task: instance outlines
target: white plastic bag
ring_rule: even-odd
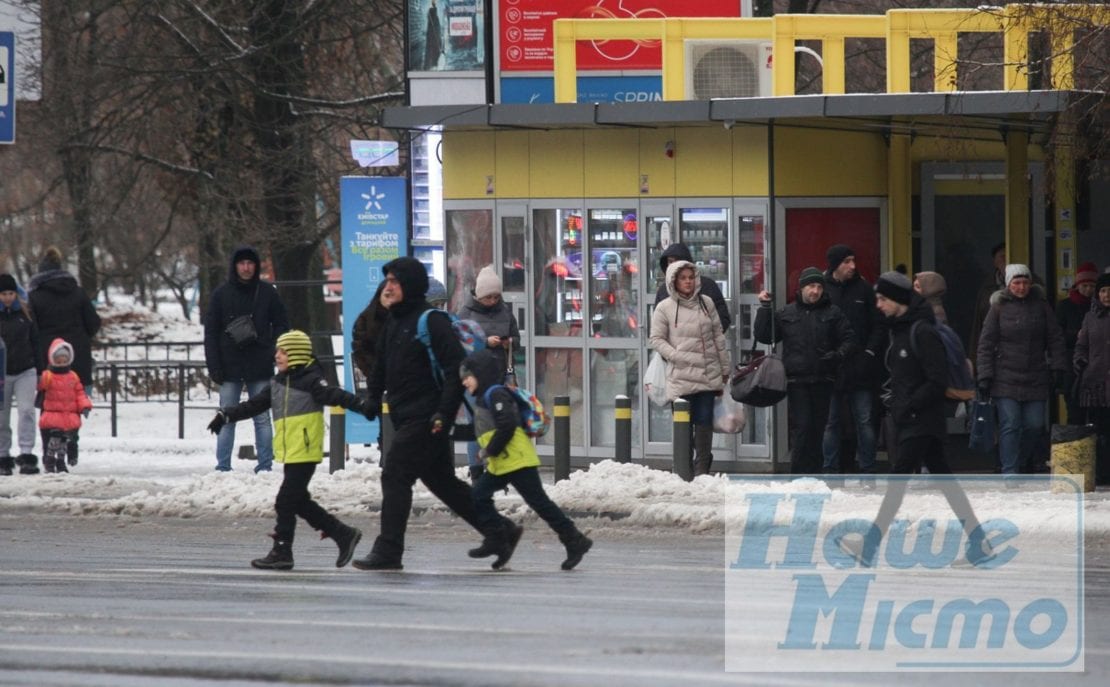
[[[735,434],[742,432],[746,425],[746,413],[744,405],[734,400],[727,392],[715,398],[713,418],[713,430],[718,433]]]
[[[668,402],[666,390],[666,363],[658,352],[653,352],[644,376],[643,383],[644,389],[650,401],[658,406],[665,406]]]

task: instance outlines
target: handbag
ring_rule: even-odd
[[[714,398],[713,419],[713,431],[717,433],[732,434],[742,433],[746,425],[746,412],[743,404],[733,399],[730,395],[723,394]]]
[[[240,348],[244,348],[258,341],[258,335],[253,318],[254,305],[257,303],[258,287],[257,284],[252,301],[251,314],[241,315],[234,318],[225,326],[225,332],[236,346]]]
[[[969,442],[969,448],[974,451],[984,453],[990,453],[994,451],[996,438],[996,422],[994,406],[989,399],[982,400],[978,398],[971,403]]]
[[[759,354],[753,348],[749,362],[745,365],[737,365],[730,382],[730,392],[733,399],[739,402],[756,407],[766,407],[773,406],[787,396],[787,380],[784,366],[779,356],[773,353]]]
[[[643,378],[643,386],[649,400],[657,406],[666,406],[668,402],[666,388],[666,365],[664,360],[658,352],[653,352]]]

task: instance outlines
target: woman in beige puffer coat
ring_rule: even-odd
[[[700,294],[700,276],[694,264],[688,261],[676,261],[668,267],[665,280],[669,296],[656,306],[652,319],[650,345],[666,362],[668,399],[673,401],[681,397],[689,402],[695,454],[693,469],[695,476],[709,473],[712,462],[711,450],[714,398],[722,393],[729,374],[729,355],[720,319],[712,300]]]

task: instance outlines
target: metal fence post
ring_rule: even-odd
[[[631,399],[625,395],[616,395],[615,400],[614,418],[615,428],[615,460],[619,463],[631,463],[632,428],[632,416]]]
[[[178,426],[179,424],[178,438],[183,440],[184,436],[186,382],[186,374],[184,364],[178,364]]]
[[[568,395],[554,397],[554,481],[558,481],[569,478],[570,468],[570,400]]]
[[[111,435],[113,438],[117,437],[117,395],[118,369],[115,364],[110,364],[110,399]]]
[[[329,420],[330,428],[329,453],[329,474],[345,469],[345,409],[339,406],[331,407],[331,412]]]
[[[386,460],[388,454],[392,443],[394,431],[390,417],[390,411],[387,398],[383,395],[381,411],[379,419],[380,425],[381,447],[381,454],[379,460],[379,467],[384,468]]]
[[[692,481],[693,473],[690,455],[690,403],[683,399],[678,399],[672,404],[673,420],[673,449],[672,453],[673,465],[673,472],[686,481]]]

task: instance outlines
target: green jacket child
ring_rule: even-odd
[[[580,561],[593,544],[545,493],[538,469],[540,462],[534,446],[521,425],[520,410],[514,394],[500,383],[504,376],[505,360],[503,354],[486,349],[468,355],[459,368],[463,384],[476,400],[474,423],[478,443],[480,447],[479,459],[487,461],[486,470],[476,479],[471,491],[479,526],[484,536],[482,545],[468,552],[471,557],[480,558],[497,555],[492,567],[499,570],[509,561],[524,529],[518,525],[503,527],[493,503],[493,494],[511,484],[531,508],[555,531],[566,548],[567,556],[561,566],[563,570],[572,570]]]
[[[323,455],[324,429],[324,406],[339,406],[362,413],[366,412],[366,401],[340,388],[327,385],[320,365],[312,356],[311,340],[303,331],[292,330],[278,337],[275,358],[278,372],[263,391],[235,406],[220,409],[207,429],[217,434],[225,423],[243,420],[271,410],[274,424],[274,455],[277,462],[284,464],[284,476],[275,501],[276,521],[273,548],[266,557],[250,561],[254,568],[286,570],[293,569],[292,543],[298,515],[311,526],[334,540],[340,550],[335,566],[342,567],[349,562],[361,537],[362,531],[344,524],[314,501],[307,487]]]

